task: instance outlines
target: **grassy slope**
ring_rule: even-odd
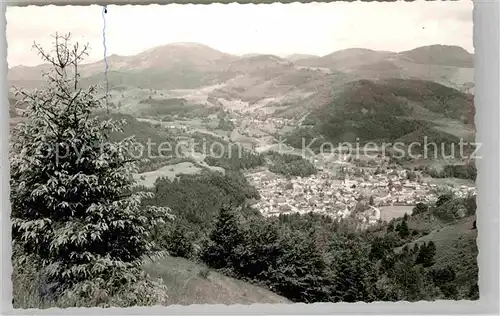
[[[195,263],[182,258],[166,257],[154,262],[150,263],[145,266],[145,270],[153,277],[161,277],[168,288],[169,301],[172,304],[187,305],[194,304],[241,304],[264,303],[289,303],[288,300],[260,287],[232,278],[208,270],[204,265]]]
[[[137,119],[130,115],[118,113],[112,113],[111,115],[114,120],[126,120],[127,124],[123,125],[123,132],[113,132],[111,136],[113,140],[119,141],[127,137],[134,136],[135,140],[141,144],[147,147],[148,141],[151,142],[151,148],[156,148],[160,143],[164,142],[168,142],[173,146],[171,147],[175,146],[173,137],[166,131],[160,128],[156,128],[147,123],[139,121]],[[152,153],[157,154],[157,151]],[[103,118],[107,118],[104,115]]]
[[[214,76],[212,73],[203,71],[188,65],[182,66],[177,66],[166,69],[123,70],[121,71],[111,71],[107,73],[107,78],[110,88],[122,85],[133,87],[160,89],[184,89],[197,88],[210,83]],[[82,81],[84,85],[104,85],[105,77],[103,73],[98,73],[87,77],[84,77]]]
[[[181,258],[165,257],[145,264],[144,269],[154,278],[162,278],[167,287],[168,305],[213,304],[241,304],[264,303],[290,303],[288,300],[260,287],[210,271],[203,265],[192,262]],[[63,305],[67,303],[63,301],[43,301],[39,295],[36,279],[36,272],[31,270],[24,276],[15,269],[12,277],[14,296],[14,308],[49,308]]]
[[[431,230],[428,235],[423,236],[408,244],[410,249],[417,243],[421,244],[425,242],[433,241],[436,246],[436,251],[434,268],[443,268],[450,264],[456,272],[456,283],[463,286],[462,291],[467,291],[469,286],[476,280],[478,271],[477,258],[478,250],[476,240],[478,231],[472,228],[474,216],[465,217],[450,224],[443,223],[436,219],[429,220],[427,216],[412,217],[408,222],[409,228],[418,230],[427,229]],[[398,247],[396,251],[400,250],[403,247]]]

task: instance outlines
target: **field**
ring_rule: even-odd
[[[384,221],[389,221],[394,218],[396,218],[403,217],[405,213],[411,215],[412,211],[412,210],[414,206],[385,206],[380,208],[381,212],[381,219]]]
[[[190,162],[182,162],[177,164],[165,166],[154,171],[146,172],[140,174],[135,176],[135,177],[139,184],[148,187],[154,187],[155,182],[158,178],[162,177],[166,177],[172,180],[177,176],[181,174],[194,174],[199,173],[202,169],[196,166]]]
[[[475,186],[475,181],[473,180],[468,179],[450,178],[436,178],[424,177],[423,180],[432,184],[435,184],[441,186],[445,186],[450,185],[456,187],[463,185],[471,186]]]

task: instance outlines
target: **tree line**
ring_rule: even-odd
[[[287,176],[294,176],[307,177],[317,173],[317,169],[315,168],[314,164],[309,161],[298,155],[291,154],[285,153],[281,153],[274,151],[270,151],[265,154],[271,161],[269,167],[269,171]]]

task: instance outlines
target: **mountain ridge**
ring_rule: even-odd
[[[225,55],[231,56],[235,58],[246,57],[252,57],[260,55],[275,55],[268,53],[248,53],[239,56],[235,54],[225,53],[220,50],[216,49],[204,44],[195,42],[174,42],[166,44],[152,47],[132,55],[124,55],[112,54],[106,57],[108,58],[112,57],[129,58],[134,57],[156,50],[163,48],[172,48],[176,47],[193,48],[200,48],[212,50]],[[297,57],[316,58],[323,58],[330,55],[342,52],[357,50],[363,50],[367,51],[397,54],[401,54],[423,49],[443,48],[456,49],[460,49],[472,57],[474,54],[469,52],[463,47],[455,45],[432,44],[432,45],[419,46],[412,49],[399,52],[381,51],[358,47],[349,48],[337,50],[323,56],[310,54],[292,53],[287,55],[282,59],[297,59]],[[24,69],[35,68],[43,66],[48,66],[48,64],[39,64],[34,66],[18,65],[7,68],[10,70],[19,68]],[[98,63],[103,63],[102,58],[101,60],[89,63],[85,63],[81,65],[86,65]],[[298,58],[299,60],[304,58]]]
[[[401,52],[378,51],[364,48],[348,48],[320,57],[293,60],[270,54],[250,54],[239,56],[228,54],[199,43],[179,42],[154,47],[135,55],[127,56],[112,55],[107,59],[108,71],[105,79],[103,61],[80,65],[82,85],[101,84],[107,79],[109,91],[117,94],[112,103],[119,104],[127,103],[127,109],[142,107],[149,102],[124,96],[123,89],[143,94],[160,94],[168,98],[183,98],[193,105],[218,106],[244,113],[264,117],[270,115],[292,118],[302,117],[309,111],[330,104],[334,95],[341,93],[347,83],[359,80],[380,80],[399,79],[426,80],[469,93],[474,89],[472,68],[462,67],[472,63],[472,55],[459,46],[439,45],[424,46]],[[9,70],[8,78],[9,84],[29,88],[37,88],[42,82],[41,71],[46,65],[35,67],[22,67]],[[435,53],[434,60],[439,63],[423,67],[422,61]],[[458,66],[449,66],[455,62]]]

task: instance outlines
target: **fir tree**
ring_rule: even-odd
[[[453,194],[451,193],[446,193],[439,196],[438,199],[435,204],[437,208],[452,200],[453,198]]]
[[[394,220],[392,219],[388,224],[386,230],[387,233],[394,231],[395,227],[394,226]]]
[[[331,253],[332,257],[331,264],[332,274],[335,276],[332,282],[331,297],[331,301],[336,302],[342,301],[349,302],[356,302],[360,301],[369,302],[376,300],[376,289],[375,287],[377,275],[372,260],[369,259],[369,249],[359,241],[345,237],[341,237],[331,245]]]
[[[237,273],[245,278],[257,279],[263,281],[268,281],[270,271],[276,268],[276,261],[281,253],[281,248],[279,242],[279,233],[275,222],[264,218],[260,216],[256,216],[245,222],[244,241],[236,251],[239,259],[239,265],[235,268]]]
[[[430,240],[427,247],[428,255],[428,259],[426,264],[423,265],[426,267],[430,266],[434,264],[434,258],[436,254],[436,247],[434,241]]]
[[[192,243],[188,236],[188,232],[185,226],[178,222],[174,227],[174,228],[168,235],[165,243],[165,247],[170,255],[176,257],[180,257],[190,259],[194,252],[194,248]]]
[[[445,268],[435,269],[431,271],[431,277],[432,275],[434,281],[437,285],[454,281],[456,278],[456,274],[453,268],[449,265],[448,264]]]
[[[403,221],[399,224],[397,225],[396,229],[398,232],[400,236],[400,237],[404,239],[408,237],[410,233],[409,230],[407,223],[407,222],[404,218]]]
[[[439,289],[434,284],[424,269],[420,266],[414,265],[412,258],[407,256],[395,262],[394,269],[390,271],[389,276],[391,280],[392,284],[390,291],[393,292],[394,299],[399,301],[404,300],[412,301],[423,300],[428,300],[435,297],[439,293]]]
[[[436,252],[436,248],[434,243],[435,242],[431,241],[429,243],[425,244],[422,245],[416,259],[416,264],[421,264],[425,267],[433,266],[434,262],[434,257]]]
[[[329,292],[330,278],[328,272],[328,268],[321,252],[316,245],[313,231],[306,233],[298,230],[284,229],[280,242],[281,249],[273,270],[269,274],[269,279],[274,291],[295,302],[303,302],[307,303],[322,302],[328,301],[329,297]]]
[[[370,256],[369,254],[370,261],[371,260],[378,260],[384,258],[388,250],[386,246],[385,239],[382,237],[378,237],[377,235],[371,244]]]
[[[70,35],[60,36],[56,34],[53,52],[46,52],[35,43],[35,47],[44,60],[52,65],[52,70],[44,75],[47,81],[46,88],[30,92],[22,90],[16,91],[27,105],[26,118],[13,132],[13,144],[11,150],[11,188],[13,244],[22,249],[22,254],[14,259],[21,262],[33,257],[40,270],[44,271],[48,281],[58,289],[89,298],[96,295],[97,289],[104,289],[109,296],[141,280],[141,260],[151,252],[152,244],[149,234],[150,228],[170,217],[169,209],[151,207],[142,209],[140,202],[149,194],[142,192],[132,192],[133,181],[131,174],[135,169],[127,149],[133,140],[127,139],[120,143],[110,142],[109,133],[120,129],[120,124],[110,120],[103,120],[94,115],[105,108],[105,100],[97,98],[97,89],[94,85],[84,89],[79,87],[78,65],[87,53],[87,45],[80,49],[78,44],[70,46]],[[131,299],[129,303],[133,305],[135,301]]]
[[[412,215],[415,215],[427,212],[428,210],[428,206],[426,204],[422,203],[417,203],[415,207],[414,207],[412,211]]]
[[[236,247],[240,246],[243,241],[243,236],[240,225],[239,220],[236,215],[235,211],[228,206],[225,206],[220,209],[214,228],[211,232],[207,243],[201,253],[201,259],[209,266],[216,269],[226,268],[233,269],[233,264],[236,260],[235,256],[236,252],[235,251]]]

